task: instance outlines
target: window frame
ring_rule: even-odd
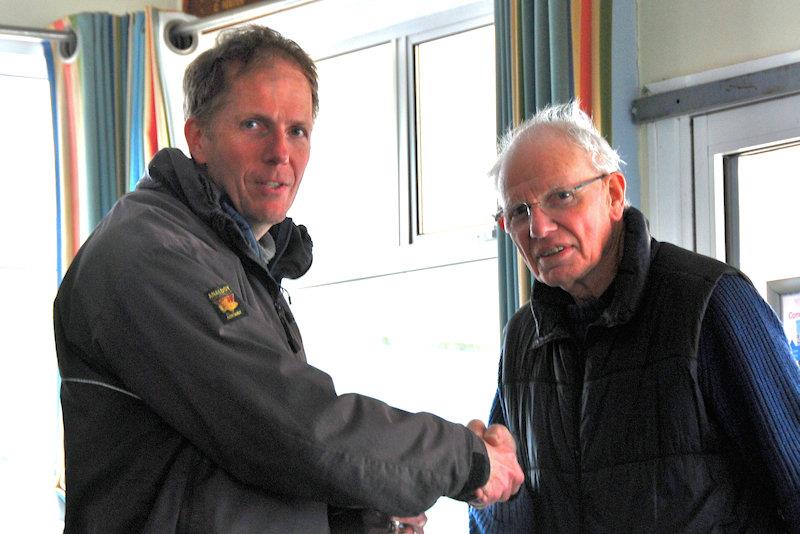
[[[729,155],[800,138],[800,132],[793,106],[800,104],[800,95],[780,96],[740,106],[722,106],[712,111],[686,114],[645,123],[642,130],[646,139],[646,181],[643,185],[643,206],[650,222],[651,233],[657,238],[724,261],[726,257],[723,170],[723,157]],[[787,53],[651,84],[645,89],[651,93],[660,93],[758,71],[797,61],[796,53]]]
[[[8,433],[25,428],[27,445],[25,455],[14,448],[24,440],[8,440],[0,450],[0,493],[13,497],[7,503],[11,512],[0,517],[0,531],[5,527],[15,530],[24,526],[37,531],[63,528],[64,500],[60,485],[63,469],[63,436],[59,398],[60,381],[53,338],[52,306],[61,276],[59,258],[57,179],[52,111],[52,90],[42,42],[37,38],[20,38],[0,39],[0,78],[26,83],[36,83],[47,106],[40,117],[35,117],[38,125],[48,124],[47,130],[37,129],[37,140],[41,146],[37,153],[37,164],[49,169],[45,174],[38,174],[39,168],[28,168],[25,176],[11,173],[11,180],[30,188],[26,193],[35,197],[28,203],[37,206],[36,224],[24,230],[30,240],[40,229],[50,235],[47,241],[35,240],[38,255],[32,259],[26,250],[13,250],[14,241],[6,242],[9,254],[0,257],[0,273],[3,283],[34,284],[33,295],[26,295],[27,312],[19,317],[24,323],[43,328],[47,332],[37,331],[38,335],[45,334],[32,345],[25,329],[14,330],[18,325],[5,323],[13,330],[5,353],[9,362],[14,361],[11,355],[24,350],[35,356],[27,366],[13,365],[18,380],[23,380],[25,392],[39,392],[40,404],[32,407],[26,404],[26,413],[37,421],[32,425],[15,425],[15,420],[4,421],[4,431]],[[14,129],[13,118],[6,117],[6,127],[12,129],[15,137],[25,136],[27,132]],[[36,461],[24,464],[28,471],[21,470],[15,461],[26,455]],[[24,109],[39,109],[41,103],[15,102]],[[12,189],[9,193],[22,203],[26,195]],[[36,188],[45,183],[46,198],[39,197],[42,192]],[[16,400],[24,404],[32,399],[16,395]],[[32,382],[24,381],[35,373],[39,380]],[[5,231],[11,233],[21,231],[5,225]],[[29,124],[34,118],[27,112],[24,120]],[[14,154],[24,162],[27,154]],[[47,419],[37,419],[46,410]],[[30,514],[35,510],[42,513],[34,517]],[[21,480],[29,483],[20,486]],[[52,475],[52,487],[48,480]],[[14,493],[6,493],[13,487]],[[39,304],[50,304],[43,308]]]
[[[491,214],[487,214],[487,229],[478,234],[467,231],[425,236],[416,235],[416,203],[417,199],[415,94],[414,59],[414,48],[416,44],[460,33],[494,24],[493,3],[482,0],[406,21],[357,36],[339,40],[318,41],[307,48],[310,56],[317,62],[387,43],[394,45],[395,107],[397,122],[397,167],[396,174],[399,229],[395,247],[378,255],[368,253],[336,266],[336,272],[318,273],[313,269],[302,278],[287,285],[295,287],[309,287],[476,261],[493,259],[497,257],[496,234]]]
[[[486,228],[477,234],[468,230],[429,235],[420,233],[419,224],[420,178],[418,171],[417,135],[418,131],[417,116],[417,89],[415,53],[417,45],[493,25],[493,17],[476,17],[471,19],[457,21],[450,24],[418,32],[405,38],[405,52],[404,56],[406,77],[408,81],[406,85],[406,124],[408,140],[408,198],[404,205],[408,210],[408,223],[405,227],[407,235],[401,235],[401,243],[411,245],[424,243],[436,246],[446,245],[455,240],[466,242],[473,240],[496,241],[494,221],[491,217],[491,213],[487,213]],[[492,180],[487,174],[486,181]],[[486,170],[488,174],[489,166]]]

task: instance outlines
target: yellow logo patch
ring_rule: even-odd
[[[211,290],[207,292],[207,297],[218,313],[223,320],[229,322],[247,315],[246,311],[241,302],[239,302],[228,284]]]

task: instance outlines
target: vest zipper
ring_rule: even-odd
[[[579,532],[585,532],[584,512],[584,508],[582,486],[582,451],[581,428],[581,417],[583,409],[583,400],[585,384],[586,354],[587,354],[586,343],[586,336],[584,335],[579,354],[579,360],[576,364],[576,378],[580,378],[580,387],[576,404],[576,446],[575,455],[577,470],[577,479],[576,481],[578,497],[578,522]]]

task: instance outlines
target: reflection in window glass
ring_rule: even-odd
[[[794,361],[800,366],[800,291],[780,296],[780,311],[779,318],[782,322],[785,334],[790,343],[790,347]]]
[[[311,288],[292,290],[292,308],[304,337],[309,362],[332,375],[338,393],[356,392],[380,399],[408,411],[428,411],[464,425],[472,418],[486,419],[496,387],[499,341],[496,260],[486,260]],[[464,532],[468,531],[466,504],[441,498],[428,513],[429,521],[426,532]]]
[[[338,261],[368,244],[372,247],[396,246],[399,240],[395,93],[394,80],[394,45],[384,44],[317,62],[319,81],[320,109],[311,137],[311,157],[295,203],[288,215],[307,227],[315,245],[315,271],[325,270],[325,265]],[[343,239],[345,233],[352,236],[357,234],[357,239]]]
[[[496,198],[492,182],[486,175],[496,157],[494,26],[480,28],[422,43],[415,46],[417,155],[416,159],[418,198],[418,234],[431,234],[457,230],[484,229],[490,225]]]
[[[797,238],[798,207],[800,202],[800,181],[796,172],[800,165],[800,146],[794,145],[770,151],[741,155],[738,162],[739,238],[740,268],[748,275],[762,295],[766,298],[766,285],[768,281],[800,276],[800,242]]]

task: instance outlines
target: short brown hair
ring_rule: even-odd
[[[309,82],[312,95],[312,113],[315,118],[318,110],[318,86],[316,68],[314,62],[302,48],[293,41],[283,36],[279,32],[263,26],[249,25],[219,33],[215,46],[199,55],[187,68],[183,79],[184,97],[184,113],[186,119],[194,117],[201,122],[207,123],[222,103],[222,98],[229,88],[231,68],[236,65],[240,67],[239,73],[259,61],[269,61],[277,57],[293,62],[299,67]]]

